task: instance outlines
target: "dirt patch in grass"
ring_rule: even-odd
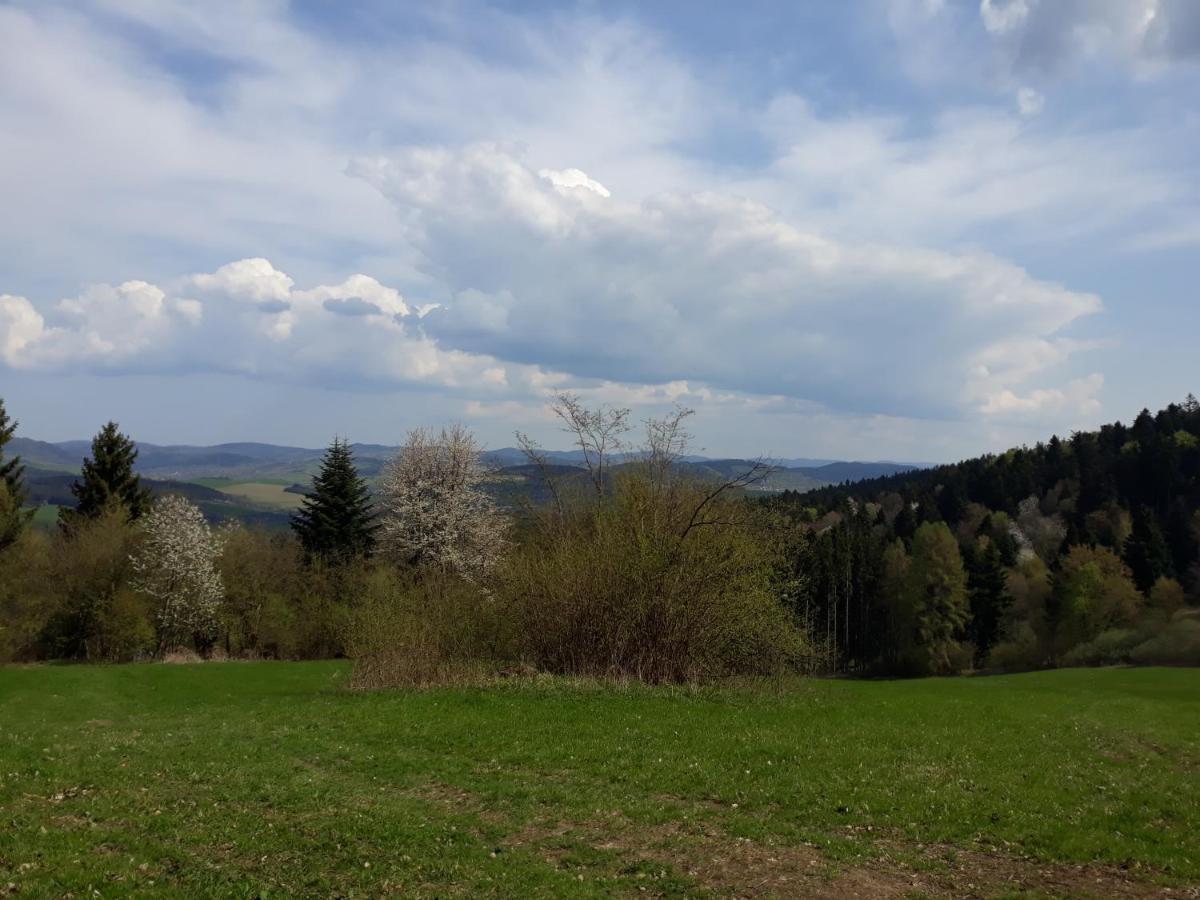
[[[637,824],[617,811],[579,822],[531,823],[513,833],[503,842],[508,849],[529,848],[557,867],[578,865],[580,847],[601,853],[627,872],[639,868],[653,877],[670,872],[715,895],[738,897],[802,897],[855,900],[873,898],[928,897],[982,898],[1019,895],[1094,898],[1200,897],[1200,888],[1162,886],[1150,880],[1154,873],[1098,864],[1078,865],[1042,862],[998,849],[975,849],[936,844],[913,845],[891,840],[874,841],[873,855],[848,862],[831,860],[817,846],[764,843],[730,836],[712,823],[683,820],[648,826]],[[464,792],[456,792],[453,802],[457,809],[476,801]]]

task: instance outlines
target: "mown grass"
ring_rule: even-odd
[[[342,663],[229,663],[192,666],[50,666],[0,669],[0,891],[107,896],[161,892],[224,896],[315,895],[603,896],[646,891],[666,896],[741,890],[740,872],[707,878],[706,859],[726,846],[813,847],[827,876],[885,859],[917,869],[941,864],[928,848],[1118,867],[1164,885],[1200,880],[1200,670],[1075,670],[986,678],[883,682],[799,681],[777,686],[694,690],[603,686],[534,680],[484,687],[367,694],[344,691],[347,669]]]

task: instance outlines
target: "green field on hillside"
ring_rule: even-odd
[[[237,482],[216,485],[217,489],[227,494],[265,506],[287,510],[297,509],[302,503],[303,495],[287,492],[286,488],[291,484],[260,482]]]
[[[216,896],[587,896],[800,895],[805,896],[1004,895],[1148,896],[1200,882],[1200,670],[1071,670],[1001,677],[882,682],[820,681],[690,690],[517,680],[495,686],[388,693],[349,693],[342,663],[212,663],[199,665],[47,666],[0,668],[0,888],[31,895],[113,896],[167,892]]]

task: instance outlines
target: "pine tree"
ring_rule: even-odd
[[[971,635],[976,643],[976,660],[984,660],[999,638],[1000,624],[1012,598],[1007,593],[1006,575],[1001,551],[995,542],[989,540],[978,554],[969,572],[969,584],[971,619]]]
[[[5,462],[3,448],[11,439],[18,423],[9,419],[2,399],[0,399],[0,551],[13,544],[28,521],[32,513],[23,509],[27,496],[23,480],[24,468],[18,455]]]
[[[117,423],[108,422],[91,442],[91,458],[83,460],[81,479],[72,484],[71,490],[77,501],[76,509],[60,509],[60,522],[68,527],[81,519],[95,519],[112,507],[123,507],[131,521],[137,519],[150,509],[152,492],[141,484],[140,478],[132,470],[138,454],[134,441],[120,432]]]
[[[308,556],[339,564],[355,558],[370,556],[374,550],[376,525],[370,492],[364,479],[359,476],[348,441],[335,440],[324,455],[318,475],[313,480],[313,491],[305,497],[302,507],[292,518],[291,525]]]

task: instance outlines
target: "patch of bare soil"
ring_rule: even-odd
[[[540,822],[529,824],[511,833],[503,843],[509,848],[525,847],[541,854],[550,865],[560,865],[577,845],[613,852],[629,862],[665,866],[693,880],[703,891],[727,897],[795,897],[819,900],[868,900],[910,897],[984,898],[1022,896],[1081,898],[1200,898],[1200,887],[1165,887],[1150,881],[1153,873],[1111,865],[1046,863],[996,848],[965,848],[933,844],[916,846],[893,839],[877,839],[873,846],[878,855],[850,861],[833,861],[815,846],[765,843],[730,836],[710,823],[682,819],[654,826],[641,826],[616,811],[597,814],[584,821]],[[419,796],[441,805],[486,816],[488,824],[501,825],[505,817],[497,811],[484,809],[478,798],[457,788],[433,784],[422,789]]]

